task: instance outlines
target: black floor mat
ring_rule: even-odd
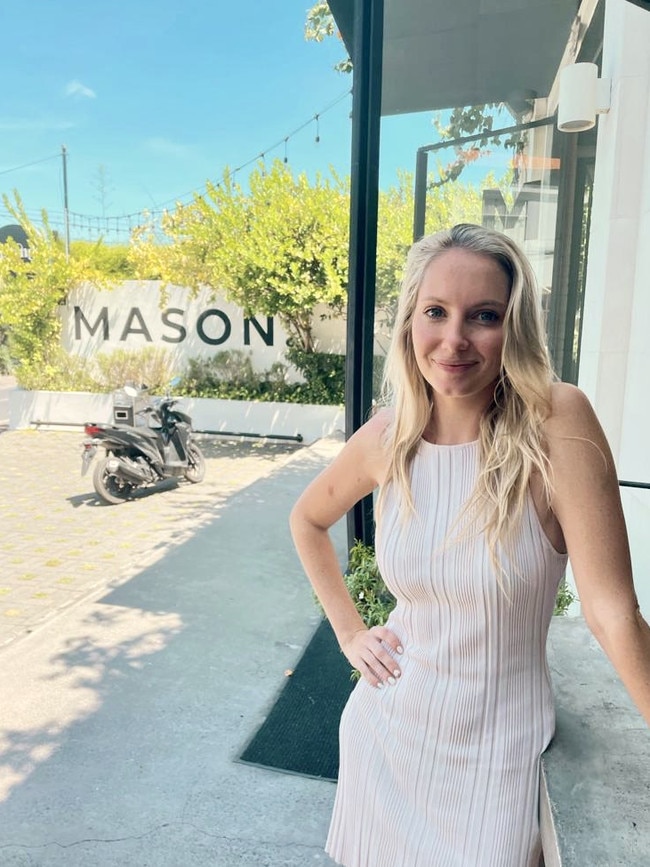
[[[341,713],[354,684],[350,678],[351,666],[341,652],[328,621],[322,621],[263,724],[238,759],[243,762],[312,777],[337,780],[339,759],[338,729]]]

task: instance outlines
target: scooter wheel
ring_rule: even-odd
[[[198,483],[204,480],[206,471],[206,467],[204,455],[196,444],[192,442],[187,445],[188,466],[184,474],[186,479],[192,483]]]
[[[108,504],[118,504],[122,503],[129,498],[133,490],[133,485],[124,481],[108,469],[108,458],[104,458],[97,463],[94,470],[93,479],[94,488],[99,497]]]

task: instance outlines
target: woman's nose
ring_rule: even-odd
[[[450,318],[445,324],[443,339],[446,344],[452,349],[457,350],[461,350],[467,348],[469,342],[467,336],[464,322]]]

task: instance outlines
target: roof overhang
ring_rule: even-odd
[[[577,8],[575,0],[422,0],[385,0],[382,91],[382,115],[390,115],[496,102],[510,102],[514,94],[524,93],[536,97],[546,97],[550,91],[568,39]],[[354,0],[329,0],[329,5],[350,55],[354,62]]]

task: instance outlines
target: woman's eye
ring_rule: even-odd
[[[438,319],[444,317],[444,311],[439,307],[428,308],[425,312],[425,315],[431,319]]]
[[[476,315],[476,317],[480,322],[491,323],[499,321],[499,315],[495,311],[489,310],[479,311]]]

